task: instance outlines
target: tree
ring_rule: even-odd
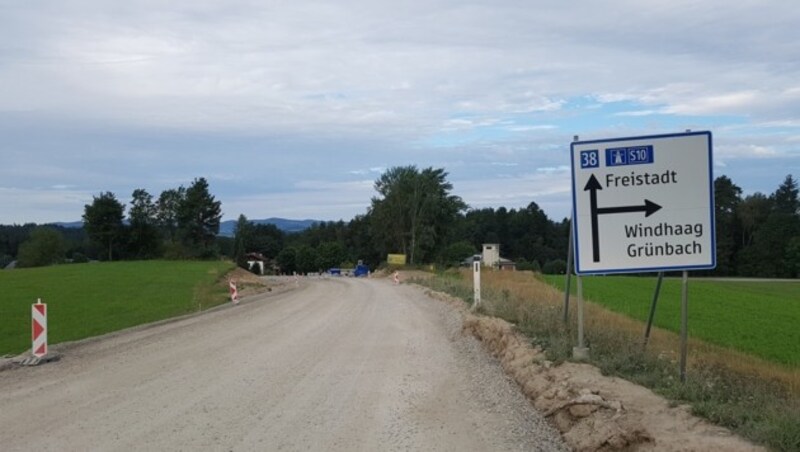
[[[205,178],[196,178],[186,191],[184,199],[179,203],[177,215],[179,233],[184,243],[194,256],[210,257],[213,253],[212,246],[219,231],[221,216],[221,204],[209,193],[208,184]]]
[[[245,243],[247,251],[260,253],[267,257],[274,258],[280,251],[283,247],[284,233],[273,224],[253,224],[250,229],[250,234],[248,239]]]
[[[741,234],[741,246],[745,247],[752,244],[755,233],[764,222],[770,213],[772,201],[762,193],[757,192],[744,198],[739,205],[736,214],[742,229]]]
[[[280,251],[276,258],[277,263],[280,268],[281,272],[287,274],[293,274],[297,269],[296,263],[297,253],[296,249],[292,247],[286,247]]]
[[[737,245],[739,233],[738,229],[737,210],[741,201],[741,188],[736,185],[727,176],[720,176],[714,182],[715,218],[717,253],[717,266],[715,273],[723,275],[732,275],[736,267],[735,258],[738,249]]]
[[[740,267],[743,275],[766,277],[785,277],[790,278],[796,276],[796,270],[792,246],[794,238],[800,236],[800,218],[797,182],[789,175],[773,194],[768,198],[768,202],[762,203],[762,208],[757,211],[758,217],[748,218],[748,225],[753,222],[752,243],[742,251],[740,259]]]
[[[185,198],[186,192],[185,188],[182,186],[176,189],[169,189],[162,192],[156,204],[156,215],[158,223],[164,234],[172,245],[176,242],[178,226],[178,213],[179,207]]]
[[[319,270],[318,264],[319,256],[316,249],[308,245],[302,245],[297,249],[296,258],[296,269],[301,273],[315,272],[315,271]]]
[[[93,203],[85,206],[85,211],[83,215],[84,228],[91,239],[105,246],[108,251],[108,260],[112,261],[115,241],[121,236],[123,231],[124,205],[118,201],[113,193],[109,192],[105,192],[98,197],[93,197]]]
[[[794,249],[795,240],[800,237],[800,202],[798,185],[791,175],[787,175],[783,182],[771,196],[772,204],[772,209],[766,221],[755,238],[755,243],[767,252],[766,261],[761,264],[773,268],[772,276],[790,278],[797,276],[794,258]]]
[[[351,220],[347,225],[342,227],[344,232],[343,237],[345,250],[347,254],[346,261],[355,262],[361,260],[373,268],[377,267],[381,260],[386,258],[386,255],[381,256],[381,252],[375,247],[371,232],[371,218],[367,215],[358,215]]]
[[[324,270],[335,267],[339,267],[346,258],[346,254],[344,248],[340,242],[322,242],[318,248],[318,267]]]
[[[800,235],[798,235],[789,240],[786,249],[786,256],[785,261],[789,276],[795,278],[800,276]]]
[[[477,254],[476,247],[468,241],[461,241],[449,245],[446,249],[442,257],[442,261],[444,264],[456,266],[466,259],[476,254]]]
[[[458,214],[467,207],[459,196],[449,195],[453,185],[446,181],[447,173],[442,169],[426,168],[420,172],[415,166],[393,167],[386,171],[375,183],[375,189],[381,197],[372,199],[371,214],[374,225],[373,231],[378,232],[378,242],[384,246],[384,251],[400,251],[408,256],[410,264],[430,258],[444,249],[448,227],[456,222]]]
[[[159,253],[160,242],[159,237],[157,213],[158,213],[157,206],[153,201],[153,197],[144,189],[137,189],[133,191],[131,205],[129,212],[129,219],[130,223],[129,234],[129,248],[132,256],[144,259],[158,257]]]
[[[19,246],[18,263],[18,267],[34,267],[51,265],[63,261],[66,247],[65,246],[63,237],[60,233],[53,229],[48,227],[37,227],[31,233],[30,238]]]
[[[251,225],[244,214],[240,214],[235,228],[234,249],[234,254],[233,258],[237,265],[242,268],[248,268],[246,252],[247,254],[246,243],[249,241],[251,233]]]

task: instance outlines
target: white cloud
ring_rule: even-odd
[[[519,125],[507,126],[506,129],[515,132],[527,132],[534,131],[551,130],[559,128],[554,125],[544,124],[542,125]]]
[[[639,110],[637,111],[627,111],[615,113],[615,116],[619,116],[638,117],[655,115],[660,114],[664,114],[664,111],[652,110]]]
[[[91,203],[92,194],[86,192],[61,188],[51,189],[27,189],[0,187],[0,212],[3,212],[3,218],[0,218],[0,224],[36,222],[40,224],[45,223],[63,221],[76,221],[80,220],[85,205]]]
[[[572,169],[568,166],[564,165],[556,167],[541,167],[536,169],[537,172],[544,173],[567,173]]]
[[[331,3],[301,0],[280,4],[242,0],[195,2],[188,1],[70,2],[49,0],[5,5],[0,24],[0,133],[0,178],[7,187],[19,187],[21,199],[43,200],[39,187],[85,194],[111,190],[123,195],[140,186],[156,191],[202,176],[211,177],[230,206],[254,219],[262,205],[250,193],[261,193],[274,209],[334,211],[336,194],[316,193],[330,204],[302,198],[302,180],[332,181],[327,190],[340,193],[342,213],[360,200],[342,178],[368,178],[394,165],[443,166],[470,178],[486,192],[479,199],[514,202],[526,198],[494,184],[501,175],[514,178],[512,162],[522,167],[561,168],[571,136],[662,133],[664,129],[701,128],[719,130],[717,153],[723,161],[776,160],[797,155],[796,138],[800,133],[800,56],[798,52],[800,10],[791,0],[726,2],[721,0],[632,3],[625,0],[528,3],[502,0],[467,2],[448,0],[394,2],[347,0]],[[49,216],[51,211],[3,210],[0,223]],[[527,182],[527,192],[556,199],[563,192],[550,193]],[[608,113],[612,103],[625,103],[624,111]],[[574,106],[575,99],[589,100],[588,105]],[[80,216],[81,204],[67,219]]]
[[[719,145],[714,149],[715,157],[722,159],[737,158],[754,158],[758,159],[782,157],[784,154],[771,147],[749,144],[736,144],[732,145]]]

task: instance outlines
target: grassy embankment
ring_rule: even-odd
[[[798,329],[791,324],[798,319],[800,285],[782,286],[757,283],[716,284],[709,281],[690,280],[690,332],[688,380],[681,384],[678,377],[679,338],[676,333],[679,320],[680,283],[668,279],[663,287],[656,316],[657,321],[647,349],[642,348],[644,325],[655,285],[655,278],[598,277],[584,279],[584,292],[586,299],[586,340],[591,349],[590,360],[606,374],[619,376],[651,388],[676,403],[689,403],[694,413],[735,431],[747,438],[777,450],[800,450],[800,366],[798,362]],[[482,276],[482,311],[514,323],[520,331],[545,350],[551,360],[558,362],[570,359],[572,347],[576,345],[575,300],[571,305],[569,322],[563,323],[563,292],[528,272],[484,272]],[[419,283],[471,301],[472,287],[470,272],[444,273]],[[713,344],[704,338],[719,338]]]
[[[162,261],[140,261],[65,265],[42,268],[22,269],[0,272],[0,356],[19,353],[31,347],[30,329],[31,305],[39,298],[48,305],[48,340],[50,344],[81,339],[209,308],[227,301],[227,288],[221,281],[224,275],[234,267],[232,263],[224,262]]]
[[[791,282],[718,281],[698,279],[689,279],[689,332],[691,336],[713,344],[751,354],[773,362],[800,369],[800,281]],[[619,313],[646,322],[656,283],[656,277],[606,277],[583,277],[584,297]],[[681,280],[677,278],[665,278],[659,298],[654,325],[678,333],[680,329]],[[563,290],[565,282],[564,277],[544,276],[545,281]],[[576,291],[573,277],[572,294]]]

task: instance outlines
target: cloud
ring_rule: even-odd
[[[568,166],[564,165],[556,167],[541,167],[536,169],[537,172],[544,173],[566,173],[570,171],[572,169]]]
[[[292,189],[282,193],[255,193],[227,198],[224,203],[225,210],[229,212],[248,212],[248,217],[258,218],[274,216],[290,218],[314,219],[328,221],[349,220],[357,215],[365,214],[370,204],[374,192],[372,180],[363,180],[337,183],[326,181],[312,180],[298,181]],[[227,215],[232,218],[237,215]],[[253,206],[260,206],[255,210]]]
[[[734,145],[720,145],[715,148],[715,156],[722,159],[731,158],[737,158],[762,159],[783,157],[783,153],[771,147],[755,145],[753,144],[736,144]]]
[[[721,0],[632,3],[624,0],[563,2],[463,1],[448,0],[395,2],[344,0],[334,3],[300,1],[278,4],[248,0],[206,1],[63,2],[49,0],[5,5],[0,21],[0,134],[0,181],[45,210],[43,189],[88,194],[109,190],[124,196],[141,186],[155,193],[205,175],[231,211],[258,217],[252,210],[309,211],[317,207],[322,215],[349,215],[372,195],[350,188],[351,179],[367,179],[395,165],[441,166],[474,187],[476,199],[501,203],[527,200],[497,180],[524,180],[523,168],[562,168],[572,136],[603,137],[638,135],[688,129],[714,131],[719,155],[745,187],[750,174],[732,161],[781,161],[799,156],[795,138],[800,135],[800,58],[795,58],[800,10],[790,1],[729,3]],[[67,212],[13,209],[0,212],[0,222],[49,217]],[[526,182],[527,192],[547,197],[558,210],[564,192],[549,193]],[[300,183],[312,180],[330,182],[330,195]],[[66,203],[75,209],[67,219],[79,216],[83,205]],[[302,197],[311,192],[328,204]]]
[[[6,218],[1,220],[0,224],[35,222],[39,224],[62,221],[76,221],[80,219],[86,204],[91,203],[92,197],[91,193],[63,188],[47,189],[26,189],[7,187],[0,187],[0,212],[5,212]]]

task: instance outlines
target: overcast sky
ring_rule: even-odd
[[[797,0],[542,1],[470,0],[202,1],[0,0],[0,224],[78,220],[92,197],[109,190],[127,204],[134,189],[144,188],[156,197],[165,189],[189,185],[195,177],[205,177],[223,209],[224,219],[282,217],[295,219],[348,220],[367,211],[380,172],[397,165],[445,167],[454,190],[471,207],[523,207],[534,201],[554,220],[566,217],[570,207],[569,145],[573,135],[593,139],[705,130],[714,133],[714,175],[727,175],[747,193],[774,191],[788,173],[800,178],[800,12]]]

